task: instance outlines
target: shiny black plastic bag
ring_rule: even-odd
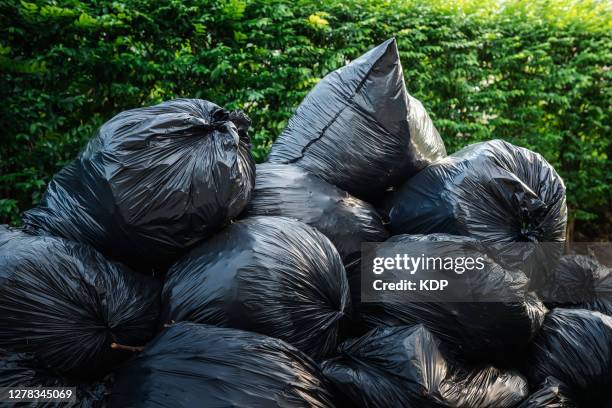
[[[466,367],[447,358],[441,350],[439,342],[423,325],[391,327],[378,328],[357,339],[347,341],[340,346],[338,357],[323,362],[322,367],[324,374],[335,386],[338,392],[344,395],[357,407],[377,408],[396,407],[435,407],[496,408],[513,407],[528,395],[527,381],[517,372],[500,370],[491,366]]]
[[[91,247],[59,238],[31,236],[0,226],[0,347],[11,351],[32,352],[45,364],[51,366],[60,373],[81,378],[98,376],[129,356],[126,352],[111,349],[111,343],[115,342],[127,345],[141,346],[154,335],[158,322],[160,307],[160,284],[152,278],[136,273],[117,263],[110,262]]]
[[[578,408],[575,401],[573,400],[571,392],[566,385],[560,382],[556,379],[552,377],[548,377],[541,386],[516,408]]]
[[[284,216],[296,219],[316,228],[330,239],[346,264],[360,257],[361,242],[381,242],[389,237],[380,216],[372,205],[355,197],[297,166],[267,163],[256,166],[256,182],[252,197],[245,213],[246,216]]]
[[[511,242],[518,241],[541,242],[564,241],[567,216],[564,183],[551,165],[540,155],[531,151],[500,140],[495,140],[471,145],[431,165],[406,182],[388,201],[390,225],[393,234],[406,233],[424,234],[441,233],[470,236],[485,242]]]
[[[406,89],[395,39],[391,38],[345,66],[325,76],[304,99],[285,129],[272,146],[268,161],[278,163],[294,163],[346,191],[359,197],[378,200],[387,187],[397,185],[433,161],[446,155],[443,142],[420,101],[409,95]]]
[[[190,323],[178,323],[167,328],[150,343],[142,353],[117,370],[109,407],[113,408],[164,407],[170,408],[281,407],[307,407],[332,408],[333,404],[324,378],[315,364],[297,349],[280,340],[245,331]]]
[[[583,255],[566,255],[561,257],[557,265],[553,270],[549,285],[543,289],[542,296],[543,300],[557,306],[561,305],[568,308],[577,308],[597,311],[612,316],[612,269],[600,263],[594,257]]]
[[[30,406],[40,408],[62,407],[69,408],[102,408],[108,391],[106,383],[98,382],[88,384],[75,382],[62,377],[43,365],[32,353],[13,353],[0,349],[0,388],[11,388],[17,390],[25,388],[50,387],[75,388],[76,401],[71,403],[66,402],[61,404],[56,402],[16,403],[9,405],[15,407],[23,407]]]
[[[350,309],[350,297],[345,272],[340,256],[329,240],[314,228],[295,220],[283,217],[252,217],[232,224],[217,235],[196,247],[169,270],[162,294],[162,321],[189,321],[253,331],[284,340],[314,357],[324,356],[335,349],[341,320]]]
[[[161,269],[172,262],[194,244],[212,234],[227,221],[237,216],[247,204],[254,184],[254,163],[249,151],[248,118],[239,112],[228,112],[213,103],[198,99],[177,99],[153,106],[128,110],[117,115],[99,129],[76,160],[59,172],[49,184],[40,206],[24,213],[23,221],[29,232],[59,236],[92,245],[106,256],[145,272],[154,267]]]
[[[524,371],[532,387],[543,383],[547,377],[553,377],[567,385],[577,399],[578,405],[588,407],[610,407],[604,403],[611,401],[610,392],[612,385],[612,317],[593,311],[556,308],[548,314],[540,331],[531,345],[524,364]]]
[[[465,294],[465,299],[474,299],[479,301],[447,301],[459,299],[448,295],[449,288],[442,292],[428,292],[427,296],[411,292],[410,296],[388,291],[379,292],[379,298],[358,305],[361,318],[368,327],[412,325],[422,323],[450,348],[468,359],[506,364],[512,361],[523,352],[541,325],[547,310],[535,294],[529,291],[529,281],[523,272],[504,269],[488,256],[485,248],[473,238],[440,234],[425,235],[397,235],[385,241],[393,246],[378,247],[374,256],[386,258],[400,252],[402,246],[417,243],[436,243],[428,247],[427,257],[463,257],[467,254],[474,257],[483,257],[483,270],[473,270],[463,275],[458,286]],[[405,277],[403,270],[385,270],[385,276],[391,281],[399,281]],[[352,279],[351,284],[361,284],[360,280]]]

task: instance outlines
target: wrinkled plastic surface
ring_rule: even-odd
[[[389,208],[390,228],[394,234],[405,233],[427,234],[432,233],[443,233],[470,236],[485,242],[511,242],[515,241],[550,242],[565,240],[567,214],[564,183],[550,164],[540,155],[531,151],[500,140],[495,140],[471,145],[431,165],[406,182],[392,197],[388,204]]]
[[[114,385],[110,403],[110,408],[139,407],[189,408],[262,407],[295,407],[332,408],[333,404],[324,378],[315,364],[297,349],[280,340],[249,332],[190,323],[178,323],[167,328],[153,340],[139,356],[131,360],[116,372]]]
[[[524,370],[532,387],[543,383],[547,377],[553,377],[568,386],[582,405],[590,407],[609,407],[605,403],[610,401],[610,391],[612,384],[612,317],[593,311],[557,308],[548,314],[540,331],[531,345],[524,364]]]
[[[336,388],[358,407],[378,408],[395,407],[435,407],[496,408],[513,407],[527,396],[528,390],[526,380],[516,372],[500,370],[491,366],[483,366],[468,368],[446,358],[439,346],[439,341],[422,325],[388,328],[376,328],[360,338],[347,341],[340,346],[340,356],[323,362],[322,367],[324,374],[329,378]]]
[[[253,331],[284,340],[314,357],[324,356],[335,349],[341,320],[350,309],[350,298],[347,280],[340,256],[329,240],[314,228],[295,220],[283,217],[252,217],[234,223],[209,240],[196,247],[169,270],[162,294],[163,321],[190,321]]]
[[[395,39],[390,39],[369,51],[349,64],[329,74],[320,81],[301,103],[285,129],[272,146],[268,161],[278,163],[294,163],[348,192],[362,198],[377,199],[389,187],[400,183],[433,161],[446,155],[444,144],[421,102],[409,95],[406,89]]]
[[[250,155],[247,131],[250,121],[240,112],[228,112],[213,103],[198,99],[177,99],[153,106],[128,110],[117,115],[99,129],[76,160],[59,172],[49,184],[40,206],[24,213],[23,221],[29,232],[47,233],[92,245],[106,256],[144,271],[169,264],[193,244],[209,236],[228,220],[238,215],[247,204],[254,184],[254,162]]]
[[[64,374],[81,378],[98,376],[130,355],[125,352],[110,349],[111,342],[135,346],[142,345],[154,335],[159,317],[160,305],[160,285],[155,279],[133,272],[120,264],[108,261],[91,247],[59,238],[32,236],[0,226],[0,347],[11,351],[32,352],[42,361]]]
[[[548,377],[541,386],[516,408],[579,408],[571,396],[571,390],[564,384],[552,377]]]
[[[62,407],[87,408],[103,408],[107,390],[105,383],[99,382],[89,384],[77,383],[61,377],[48,368],[44,367],[32,353],[12,353],[0,348],[0,387],[7,387],[18,389],[25,387],[76,387],[76,402],[59,404],[55,402],[22,403],[10,404],[11,407],[30,406],[40,408]]]
[[[555,305],[562,305],[568,308],[577,308],[597,311],[612,316],[612,269],[600,263],[594,257],[583,255],[566,255],[561,257],[556,267],[553,271],[550,282],[542,296],[547,301]]]
[[[297,219],[317,229],[330,239],[342,257],[345,264],[352,261],[360,256],[362,242],[381,242],[388,238],[382,219],[373,206],[328,183],[322,179],[309,173],[299,166],[265,163],[256,166],[256,182],[252,197],[245,213],[246,216],[284,216]]]
[[[512,362],[522,352],[538,330],[543,321],[546,309],[536,295],[528,291],[529,281],[522,272],[504,269],[488,256],[486,252],[474,238],[439,234],[430,235],[400,235],[392,237],[386,241],[398,245],[419,242],[436,242],[427,255],[432,258],[451,256],[460,248],[466,248],[458,256],[467,253],[483,257],[484,268],[481,272],[475,269],[464,275],[467,289],[473,288],[472,296],[476,299],[486,299],[499,298],[499,302],[449,302],[442,299],[429,298],[417,299],[412,303],[408,297],[399,297],[390,291],[381,292],[380,302],[362,302],[359,306],[361,317],[370,328],[382,325],[393,326],[423,324],[448,346],[462,355],[471,359],[503,363]],[[393,282],[401,279],[403,271],[386,270],[387,278]],[[387,257],[394,255],[385,253],[383,247],[375,256]],[[397,247],[393,247],[393,253],[397,253]],[[351,284],[359,283],[352,279]],[[442,291],[439,296],[445,297]]]

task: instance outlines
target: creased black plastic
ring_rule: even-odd
[[[283,341],[258,334],[238,330],[191,323],[178,323],[167,328],[152,341],[141,354],[129,361],[116,372],[109,408],[141,407],[182,408],[271,407],[296,407],[333,408],[332,398],[325,380],[317,366],[301,352]]]
[[[531,284],[534,289],[546,285],[549,280],[548,266],[553,267],[554,261],[549,258],[560,257],[564,246],[558,245],[557,251],[531,244],[541,242],[561,242],[565,240],[567,214],[564,183],[550,164],[539,154],[500,140],[495,140],[471,145],[429,166],[409,180],[392,195],[386,204],[388,210],[392,234],[406,233],[415,234],[444,233],[474,237],[486,243],[498,243],[497,260],[506,267],[523,269],[532,280]],[[525,242],[522,247],[515,242]],[[541,271],[542,264],[548,267]]]
[[[389,206],[390,227],[393,233],[417,233],[424,234],[436,232],[470,236],[485,242],[512,242],[516,241],[545,242],[564,241],[567,216],[564,183],[553,168],[541,155],[501,140],[494,140],[471,145],[431,165],[406,182],[390,199]]]
[[[428,253],[429,257],[446,256],[460,245],[475,256],[483,256],[484,269],[480,271],[474,270],[464,276],[469,280],[468,287],[474,287],[474,298],[483,299],[499,298],[500,302],[463,302],[431,301],[427,299],[411,302],[409,298],[398,298],[396,294],[391,292],[380,292],[383,300],[376,302],[363,302],[358,306],[362,319],[370,328],[382,325],[394,326],[403,325],[423,324],[448,346],[469,359],[503,363],[512,362],[525,348],[542,324],[546,309],[537,296],[528,290],[529,281],[521,271],[506,270],[489,257],[478,241],[468,237],[439,234],[429,235],[400,235],[391,237],[387,242],[398,244],[416,242],[438,242]],[[387,277],[391,276],[397,271],[387,270]],[[389,254],[376,252],[376,256],[389,256]],[[361,284],[355,279],[351,279],[351,284]],[[392,280],[398,281],[402,275],[398,276]],[[448,248],[441,244],[448,242]]]
[[[531,345],[524,364],[524,371],[532,388],[542,383],[549,377],[553,377],[566,384],[578,400],[579,405],[591,408],[610,406],[605,404],[611,402],[610,393],[612,382],[612,317],[596,312],[586,310],[557,308],[548,314],[540,331]]]
[[[516,408],[579,408],[571,395],[571,390],[564,384],[552,377],[548,377],[541,386]]]
[[[564,305],[562,307],[586,309],[600,312],[612,316],[612,269],[598,262],[595,257],[584,255],[564,255],[559,261],[551,276],[550,283],[544,290],[542,295],[544,300],[554,305]]]
[[[76,402],[72,403],[41,402],[31,403],[6,403],[12,407],[22,407],[51,408],[61,407],[66,408],[103,408],[108,390],[104,382],[95,382],[90,384],[78,383],[62,377],[48,368],[43,366],[39,360],[31,353],[12,353],[0,348],[0,386],[15,389],[41,387],[76,387]]]
[[[32,352],[42,361],[63,374],[81,378],[98,376],[130,355],[125,352],[110,349],[113,342],[136,346],[142,345],[154,335],[159,317],[160,305],[160,284],[154,279],[132,271],[120,264],[108,261],[91,247],[54,237],[44,237],[32,236],[0,226],[0,347],[11,351]]]
[[[347,280],[340,256],[327,237],[308,225],[285,217],[264,217],[248,218],[234,223],[212,238],[196,247],[169,270],[162,294],[162,321],[189,321],[253,331],[284,340],[314,357],[324,356],[336,348],[339,327],[343,318],[350,310],[350,298]]]
[[[383,192],[389,187],[400,183],[433,161],[446,155],[444,144],[421,102],[409,95],[405,86],[401,64],[395,39],[389,39],[347,65],[329,74],[320,81],[301,103],[285,129],[272,146],[268,161],[278,163],[294,163],[346,191],[359,197],[379,200]]]
[[[345,342],[339,348],[340,356],[323,362],[322,367],[324,373],[331,381],[339,392],[343,394],[358,407],[376,408],[399,407],[427,407],[496,408],[513,407],[528,395],[527,381],[518,372],[501,370],[489,365],[468,367],[451,360],[441,351],[439,341],[422,325],[378,328],[359,338]]]
[[[163,269],[192,245],[212,234],[227,221],[238,215],[247,204],[254,184],[254,163],[249,151],[248,118],[239,112],[228,112],[213,103],[198,99],[177,99],[157,105],[122,112],[103,125],[96,133],[76,160],[59,172],[49,184],[40,206],[24,213],[23,221],[29,232],[55,235],[92,245],[106,256],[146,272],[152,267]]]
[[[296,219],[316,228],[330,239],[342,257],[345,264],[359,258],[362,242],[382,242],[389,236],[383,224],[383,220],[372,205],[355,197],[297,166],[267,163],[256,166],[256,182],[252,197],[245,213],[246,216],[284,216]]]
[[[361,257],[345,265],[345,267],[351,300],[351,313],[342,328],[340,335],[340,341],[348,339],[362,336],[370,329],[362,318],[361,307]]]

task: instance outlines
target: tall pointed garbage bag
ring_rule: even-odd
[[[273,146],[268,161],[276,163],[293,163],[360,198],[377,199],[387,188],[398,184],[434,161],[446,155],[444,144],[421,102],[409,95],[406,88],[396,42],[393,38],[379,45],[349,64],[325,76],[305,98]]]

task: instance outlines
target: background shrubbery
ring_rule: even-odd
[[[471,142],[498,137],[540,152],[554,165],[565,179],[572,219],[576,219],[576,239],[610,239],[610,168],[612,87],[612,12],[607,1],[506,1],[503,9],[491,1],[467,1],[461,2],[433,1],[127,0],[121,0],[59,1],[0,1],[0,218],[0,222],[17,222],[19,213],[38,201],[50,176],[75,156],[97,127],[119,111],[180,96],[205,98],[230,108],[244,108],[253,119],[254,155],[263,161],[271,144],[306,93],[325,74],[392,35],[397,37],[408,89],[425,104],[451,152]]]

